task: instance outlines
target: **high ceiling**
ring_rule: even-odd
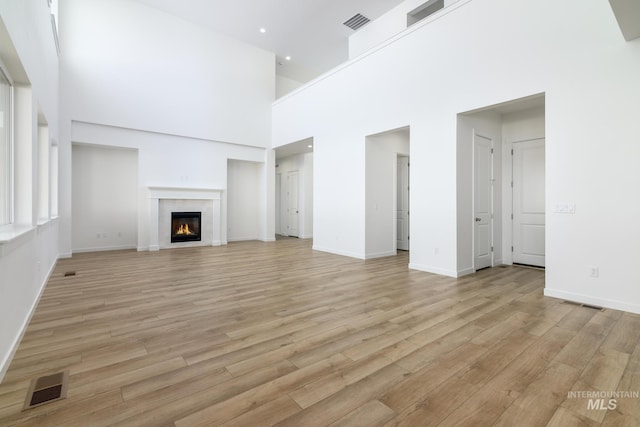
[[[342,24],[357,13],[374,20],[404,0],[179,0],[136,0],[143,3],[231,37],[235,38],[275,53],[276,57],[277,74],[305,82],[332,68],[348,59],[348,37],[355,32]]]

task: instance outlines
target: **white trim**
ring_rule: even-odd
[[[151,186],[148,187],[149,197],[149,251],[156,251],[160,250],[159,235],[159,222],[160,200],[164,199],[183,200],[198,200],[211,201],[213,204],[213,220],[212,241],[211,246],[220,246],[222,241],[222,211],[221,207],[223,195],[223,189],[170,187]]]
[[[8,165],[1,165],[7,167],[8,181],[8,192],[5,196],[8,210],[8,221],[3,226],[10,226],[14,223],[15,217],[15,170],[15,121],[16,117],[15,108],[15,103],[14,80],[0,57],[0,73],[9,83],[9,111],[4,120],[8,122],[9,136],[7,151],[8,149]]]
[[[505,265],[513,265],[513,253],[511,250],[514,241],[513,236],[514,221],[511,215],[514,214],[513,197],[514,188],[510,186],[514,179],[513,172],[513,156],[511,152],[514,148],[513,144],[539,140],[545,140],[545,179],[546,177],[546,136],[532,138],[509,140],[503,141],[502,196],[503,221],[502,232],[502,239],[503,247],[502,251]],[[546,220],[548,213],[547,207],[545,209],[545,239],[547,234]],[[546,202],[546,187],[545,189],[545,204]]]
[[[0,363],[0,383],[2,382],[19,346],[24,336],[41,298],[48,282],[57,264],[58,258],[53,263],[40,287],[39,291],[20,330],[20,332],[16,337],[10,348],[11,349],[6,355]]]
[[[363,260],[366,259],[364,255],[346,251],[340,251],[332,249],[319,246],[313,245],[312,249],[318,251],[330,253],[336,255],[344,256]]]
[[[466,269],[458,270],[457,275],[456,277],[460,277],[472,274],[473,274],[477,271],[473,268],[468,268]],[[493,268],[493,266],[492,266],[488,268]]]
[[[23,226],[13,225],[8,225],[0,228],[0,253],[0,258],[14,250],[29,239],[37,230],[37,228],[32,226]]]
[[[591,296],[569,292],[545,288],[544,291],[544,295],[548,297],[552,297],[574,302],[602,307],[617,310],[640,314],[640,304],[632,304],[625,302],[614,300],[595,298]]]
[[[125,245],[123,246],[113,246],[103,247],[87,248],[73,249],[72,253],[82,253],[99,252],[119,250],[135,250],[138,248],[135,246],[129,245]]]
[[[365,254],[365,259],[374,259],[379,258],[392,256],[396,256],[398,251],[395,250],[391,251],[384,252],[369,254]]]
[[[229,242],[233,242],[252,241],[267,241],[257,236],[249,236],[247,237],[236,237],[228,239]]]
[[[447,270],[432,266],[423,264],[413,263],[409,263],[409,269],[412,269],[435,274],[456,278],[460,276],[460,272],[452,270]],[[462,271],[466,272],[467,270]],[[469,273],[464,273],[467,274]]]
[[[476,137],[484,138],[490,141],[491,157],[489,168],[490,168],[490,220],[490,229],[491,247],[495,248],[495,224],[494,220],[495,208],[494,192],[495,178],[495,169],[493,153],[494,153],[494,138],[485,135],[477,131],[474,127],[472,130],[472,170],[471,174],[472,182],[472,197],[471,210],[472,230],[471,237],[472,259],[472,272],[477,271],[475,263],[476,259],[476,233],[475,235],[476,228],[475,215],[476,211],[475,207],[476,201],[475,199],[476,187],[475,175],[476,171]],[[491,259],[491,267],[495,267],[495,252],[492,250],[490,255]],[[468,271],[466,269],[462,271]]]

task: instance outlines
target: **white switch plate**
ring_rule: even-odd
[[[575,214],[576,210],[576,204],[559,203],[555,205],[554,213],[555,212],[556,213]]]

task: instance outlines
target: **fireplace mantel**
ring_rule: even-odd
[[[210,218],[202,218],[203,223],[208,220],[210,226],[209,236],[203,236],[203,240],[209,241],[212,246],[218,246],[222,244],[221,235],[221,206],[222,190],[218,189],[196,188],[168,187],[148,187],[149,197],[149,251],[157,251],[161,248],[160,239],[160,200],[194,201],[192,200],[211,201],[213,206],[213,213]]]

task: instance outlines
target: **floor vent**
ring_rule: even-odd
[[[565,300],[564,299],[563,303],[577,306],[587,308],[596,310],[601,311],[605,310],[603,309],[605,308],[597,306],[586,304],[584,304],[577,302]]]
[[[346,26],[352,29],[353,30],[357,30],[366,24],[370,22],[370,19],[358,13],[343,23]]]
[[[24,410],[30,409],[41,405],[53,402],[66,398],[67,393],[69,372],[68,370],[51,375],[45,376],[32,380],[25,401],[23,409]]]
[[[76,276],[76,272],[74,271],[67,271],[69,272],[65,272],[64,277]]]

